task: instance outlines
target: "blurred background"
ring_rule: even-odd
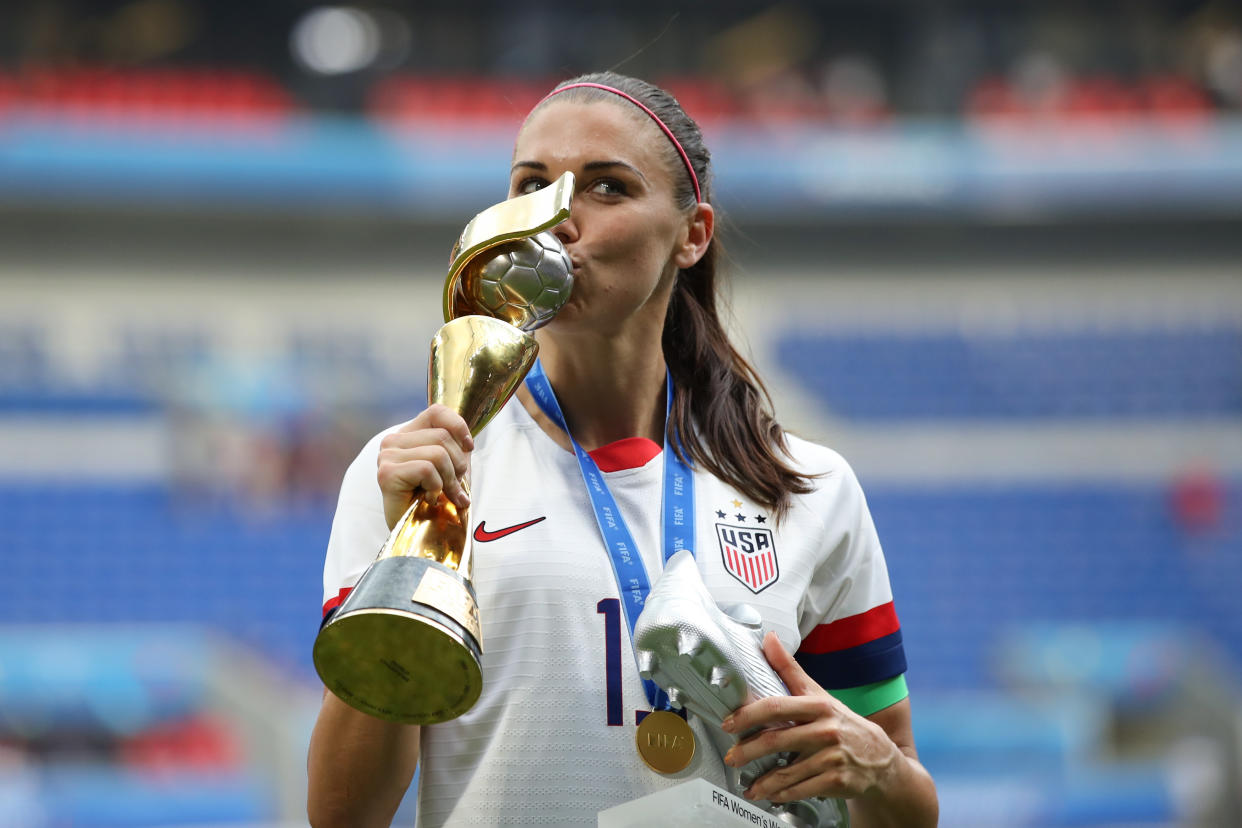
[[[944,826],[1242,826],[1242,47],[1242,6],[1186,0],[709,3],[383,2],[321,7],[304,0],[44,0],[0,5],[0,717],[0,824],[25,828],[304,824],[305,748],[321,692],[309,656],[320,617],[322,560],[341,472],[369,435],[423,407],[426,357],[450,246],[469,217],[505,196],[510,145],[523,114],[557,79],[613,67],[667,85],[702,124],[715,155],[738,332],[769,382],[783,423],[844,453],[862,478],[886,551],[909,654],[917,743],[940,788]]]

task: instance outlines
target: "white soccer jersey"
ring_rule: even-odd
[[[484,688],[476,706],[456,720],[422,728],[418,825],[527,825],[595,826],[598,811],[699,776],[727,788],[725,766],[712,748],[703,723],[691,718],[699,744],[692,765],[675,777],[660,776],[643,764],[635,749],[636,712],[650,709],[637,669],[614,574],[573,454],[556,445],[515,398],[478,436],[471,463],[475,585],[482,623]],[[700,471],[695,471],[696,556],[707,587],[720,604],[750,603],[787,648],[853,672],[843,686],[880,681],[905,671],[885,563],[862,493],[850,467],[832,450],[791,437],[792,451],[803,469],[823,473],[813,493],[797,497],[781,524],[728,486]],[[346,473],[328,547],[324,581],[325,614],[338,605],[373,560],[388,535],[376,475],[379,435],[368,443]],[[662,462],[658,445],[633,438],[593,452],[622,511],[653,582],[662,568],[661,516]],[[620,674],[608,674],[606,652],[620,647]]]

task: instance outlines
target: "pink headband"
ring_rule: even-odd
[[[665,123],[648,107],[634,97],[619,89],[598,83],[582,82],[567,85],[554,90],[541,100],[540,104],[557,94],[575,88],[593,88],[603,90],[619,96],[627,100],[645,112],[665,134],[678,152],[690,176],[694,189],[696,201],[701,202],[702,196],[699,181],[688,156],[678,139]]]

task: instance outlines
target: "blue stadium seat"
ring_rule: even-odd
[[[192,772],[144,773],[119,768],[88,765],[57,765],[44,772],[41,781],[43,819],[27,828],[56,828],[60,826],[88,826],[92,828],[159,828],[176,825],[254,825],[270,817],[274,811],[271,795],[258,781],[240,773],[213,774],[196,770]]]
[[[1107,725],[1107,708],[1084,695],[1024,700],[997,692],[921,693],[915,700],[915,737],[921,761],[930,769],[975,778],[992,778],[1009,775],[1055,775],[1084,767],[1093,762]]]
[[[1174,520],[1165,487],[1149,484],[1119,485],[1060,484],[961,488],[871,487],[867,495],[885,549],[911,665],[910,684],[931,689],[963,689],[996,686],[996,644],[1007,630],[1036,621],[1091,624],[1154,620],[1191,627],[1223,646],[1234,659],[1242,662],[1242,612],[1234,594],[1242,578],[1242,521],[1242,485],[1227,485],[1224,514],[1236,516],[1211,531],[1187,532]]]
[[[293,505],[268,513],[174,494],[160,487],[105,487],[91,488],[47,486],[0,489],[0,546],[6,549],[6,577],[0,588],[0,624],[179,622],[210,626],[256,647],[296,674],[310,675],[309,653],[320,617],[322,561],[330,523],[330,507],[321,503]]]
[[[1083,330],[1067,333],[1009,333],[984,334],[892,332],[836,333],[819,330],[790,331],[776,342],[777,359],[783,370],[840,417],[871,420],[1011,418],[1195,418],[1242,415],[1242,328],[1228,324],[1201,328],[1109,331]]]
[[[210,650],[205,632],[195,627],[173,630],[133,626],[33,625],[0,626],[0,731],[18,733],[27,740],[65,732],[103,732],[117,737],[134,733],[161,721],[188,715],[203,705]]]

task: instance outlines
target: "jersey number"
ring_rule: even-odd
[[[597,613],[604,615],[605,629],[606,706],[607,723],[610,727],[623,725],[622,702],[621,638],[621,610],[619,598],[607,598],[597,602]]]

